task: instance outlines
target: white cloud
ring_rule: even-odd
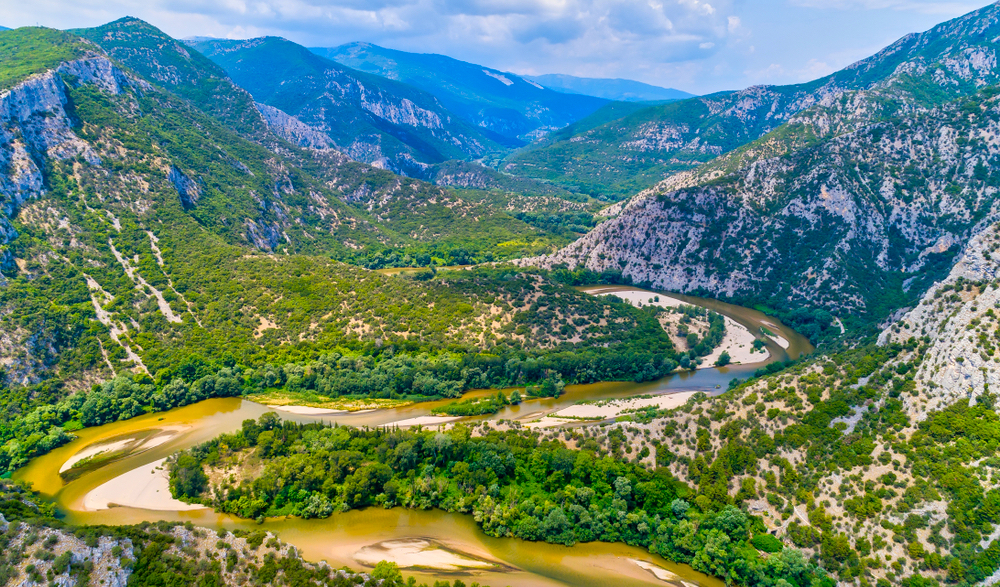
[[[407,0],[129,0],[34,0],[5,4],[0,23],[6,26],[34,24],[63,28],[96,26],[129,14],[147,20],[175,37],[200,36],[239,38],[267,35],[282,36],[306,46],[332,46],[353,41],[364,41],[407,51],[441,53],[499,70],[523,73],[565,73],[590,77],[622,77],[699,92],[737,88],[758,83],[794,83],[810,75],[820,75],[869,54],[907,32],[918,31],[975,7],[966,0]]]
[[[793,5],[812,8],[850,10],[884,10],[911,11],[929,14],[941,14],[952,15],[971,11],[983,6],[983,2],[967,1],[913,0],[790,0]]]

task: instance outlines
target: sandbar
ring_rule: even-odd
[[[167,470],[163,466],[166,459],[164,458],[127,472],[99,486],[88,493],[84,499],[84,510],[89,511],[103,510],[115,506],[162,511],[187,511],[206,508],[199,504],[188,504],[171,497]]]
[[[383,560],[396,563],[400,568],[420,568],[444,571],[459,571],[473,569],[493,569],[499,565],[445,549],[429,540],[417,538],[406,538],[391,540],[363,547],[352,556],[358,563],[373,567]]]
[[[130,436],[116,440],[105,441],[91,444],[70,457],[61,467],[59,472],[64,473],[69,470],[77,463],[85,459],[109,453],[121,452],[120,457],[131,455],[159,446],[176,437],[186,427],[178,426],[164,428],[160,430],[152,430],[156,435],[143,437],[141,432],[138,436]]]
[[[767,335],[772,339],[784,349],[788,349],[790,345],[790,342],[781,336],[776,334]]]
[[[407,427],[420,425],[423,426],[434,426],[441,425],[460,419],[460,416],[420,416],[385,424],[388,426]]]
[[[59,469],[59,473],[63,473],[73,467],[76,463],[88,458],[105,453],[122,450],[136,441],[133,437],[106,443],[100,443],[88,446],[70,457]]]
[[[307,415],[314,416],[341,414],[346,412],[345,410],[341,410],[306,406],[288,405],[284,405],[280,406],[276,405],[270,405],[269,407],[273,409],[298,415]]]
[[[660,395],[648,398],[632,398],[612,400],[606,400],[598,402],[577,404],[556,412],[553,416],[557,418],[561,416],[573,418],[602,419],[613,418],[620,415],[625,411],[654,406],[663,409],[672,409],[685,404],[697,391],[686,391]]]
[[[639,567],[650,572],[658,579],[664,581],[679,581],[680,577],[674,573],[657,565],[649,562],[636,559],[628,559],[633,563]]]

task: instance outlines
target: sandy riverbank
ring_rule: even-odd
[[[523,428],[531,429],[548,428],[572,423],[579,424],[584,423],[583,421],[575,419],[565,418],[561,418],[553,416],[547,416],[535,421],[529,422],[523,424]]]
[[[353,557],[359,563],[372,567],[383,560],[396,563],[402,569],[432,569],[442,571],[458,571],[476,569],[495,569],[501,565],[472,557],[459,552],[449,550],[429,540],[417,538],[403,538],[405,539],[390,540],[364,547],[355,553]]]
[[[723,352],[727,352],[731,356],[730,364],[747,364],[765,361],[770,357],[770,353],[764,348],[757,350],[753,347],[753,343],[756,338],[748,329],[727,316],[724,316],[726,331],[725,335],[719,346],[711,353],[702,359],[702,368],[714,366],[716,362]],[[789,345],[786,340],[785,349]]]
[[[697,392],[693,391],[682,392],[659,395],[647,398],[632,398],[600,401],[592,403],[581,403],[556,412],[553,416],[558,417],[597,419],[604,419],[616,417],[627,411],[654,406],[660,409],[671,409],[683,405]]]
[[[119,476],[99,486],[88,493],[84,499],[84,510],[89,511],[96,511],[118,506],[161,511],[185,511],[202,509],[206,506],[185,503],[173,498],[170,493],[168,473],[164,466],[165,459],[160,459]]]

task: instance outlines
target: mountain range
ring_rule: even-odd
[[[546,88],[527,78],[440,55],[411,53],[388,49],[366,43],[353,43],[326,49],[313,48],[313,52],[353,68],[409,84],[437,97],[445,107],[473,125],[504,138],[509,145],[520,146],[554,129],[560,128],[591,113],[607,101],[601,98],[581,95],[569,95]]]
[[[872,57],[806,86],[752,88],[738,93],[692,99],[663,107],[660,130],[675,138],[633,146],[674,153],[674,164],[686,169],[604,213],[615,217],[563,250],[540,261],[545,266],[584,266],[592,270],[619,269],[635,281],[660,288],[724,296],[774,307],[813,306],[856,318],[863,315],[884,316],[940,277],[965,241],[993,220],[1000,179],[994,172],[1000,153],[989,138],[996,133],[998,70],[991,43],[1000,29],[1000,7],[992,5],[918,35],[910,35]],[[594,140],[612,149],[608,136],[623,130],[626,122],[649,113],[643,110],[555,144],[581,145]],[[680,161],[682,153],[725,154],[699,166]],[[680,110],[694,115],[690,124],[677,122]],[[742,147],[737,142],[770,131]],[[549,146],[522,156],[553,152]]]
[[[997,68],[991,53],[997,8],[993,5],[936,27],[924,33],[908,35],[887,48],[836,73],[808,83],[789,86],[757,86],[738,91],[723,92],[649,108],[574,135],[542,142],[535,148],[513,153],[502,167],[509,172],[558,182],[601,197],[620,199],[652,186],[666,176],[693,168],[778,129],[797,113],[814,106],[829,106],[846,92],[892,87],[907,104],[930,106],[968,94],[981,86],[996,82]]]
[[[579,77],[563,74],[545,74],[524,77],[545,87],[567,93],[589,95],[616,101],[644,102],[667,101],[679,100],[694,97],[694,95],[677,89],[660,87],[633,80],[623,79],[591,78]]]

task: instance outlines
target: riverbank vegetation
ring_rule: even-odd
[[[586,541],[625,542],[744,586],[777,585],[780,579],[799,585],[823,584],[822,573],[791,547],[765,558],[750,544],[753,536],[765,530],[759,521],[727,503],[693,495],[689,488],[664,470],[653,470],[610,456],[599,456],[596,445],[573,451],[560,442],[542,440],[538,434],[484,429],[479,437],[463,425],[447,431],[364,429],[284,422],[267,413],[259,421],[245,420],[241,429],[178,454],[170,463],[170,486],[174,497],[209,504],[218,510],[247,518],[286,515],[324,518],[338,511],[374,506],[384,507],[435,508],[472,515],[488,535],[567,544]]]
[[[516,390],[509,397],[499,390],[495,395],[463,400],[436,407],[431,410],[432,414],[452,416],[473,416],[495,414],[505,407],[514,404],[521,403],[521,394]]]

